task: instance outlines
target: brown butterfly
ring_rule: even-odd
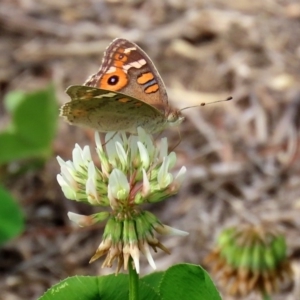
[[[89,127],[101,132],[118,131],[123,130],[133,134],[137,132],[137,127],[141,126],[149,133],[154,133],[159,132],[171,126],[180,124],[184,119],[179,110],[172,108],[169,104],[165,86],[160,76],[153,63],[146,53],[139,47],[135,44],[125,39],[116,38],[107,48],[100,68],[98,72],[90,77],[83,85],[77,85],[71,86],[66,90],[67,94],[71,97],[71,101],[62,106],[60,115],[64,117],[69,123]]]

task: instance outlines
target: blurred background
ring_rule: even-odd
[[[249,0],[164,0],[109,0],[105,1],[89,0],[0,0],[0,87],[1,91],[0,116],[0,179],[7,193],[15,199],[22,212],[25,222],[17,237],[5,240],[0,249],[0,300],[37,299],[46,289],[68,276],[110,274],[115,270],[101,269],[102,260],[87,264],[102,239],[103,224],[82,230],[71,224],[67,217],[67,211],[89,215],[100,210],[65,199],[55,177],[60,171],[56,156],[69,160],[75,144],[94,146],[94,134],[92,130],[78,128],[68,125],[58,118],[59,107],[69,100],[64,91],[71,84],[81,84],[99,69],[105,48],[116,37],[126,38],[138,44],[151,57],[165,82],[172,105],[179,108],[222,99],[233,95],[233,101],[185,110],[186,121],[180,125],[181,142],[175,150],[178,157],[178,169],[184,164],[188,169],[185,182],[179,194],[157,205],[148,207],[163,223],[190,232],[186,238],[167,238],[161,240],[173,253],[168,256],[160,252],[153,255],[159,269],[164,269],[175,263],[184,262],[199,264],[210,270],[203,260],[213,246],[218,232],[227,226],[262,221],[280,227],[287,239],[288,253],[295,275],[295,281],[272,299],[300,299],[299,261],[300,251],[300,169],[299,156],[300,96],[300,1],[276,0],[271,1]],[[175,128],[162,133],[169,138],[170,147],[175,146],[180,138]],[[142,257],[142,273],[146,274],[152,271]],[[28,108],[23,101],[27,97],[34,99]],[[224,299],[235,299],[220,288]],[[17,213],[7,212],[7,218],[12,220]],[[256,294],[242,299],[260,299]]]

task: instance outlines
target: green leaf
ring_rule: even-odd
[[[30,93],[25,93],[17,91],[9,93],[5,99],[5,105],[6,109],[11,115],[11,122],[6,129],[6,130],[0,133],[0,165],[17,159],[21,159],[31,157],[48,157],[51,153],[51,143],[54,137],[56,129],[56,122],[58,114],[57,104],[55,98],[54,87],[50,86],[46,89]]]
[[[199,266],[187,264],[181,264],[172,267],[164,272],[158,272],[145,276],[140,280],[139,299],[142,300],[180,300],[187,299],[191,300],[195,299],[212,300],[222,300],[213,283],[205,270]],[[120,274],[118,276],[112,275],[97,277],[93,277],[77,276],[66,279],[49,289],[39,300],[63,300],[67,299],[78,300],[127,300],[129,283],[128,275]]]
[[[117,276],[113,275],[104,276],[100,277],[84,276],[77,276],[68,278],[62,281],[58,284],[50,288],[44,295],[39,298],[39,300],[66,300],[64,299],[80,300],[84,299],[85,300],[105,300],[112,299],[119,300],[128,299],[128,277],[124,274],[120,274]]]
[[[197,265],[185,264],[179,264],[169,268],[165,273],[162,279],[160,286],[160,294],[162,299],[167,300],[181,299],[198,300],[202,299],[205,300],[222,300],[214,284],[205,270],[201,267]]]
[[[83,299],[88,300],[98,300],[99,298],[97,294],[98,288],[98,282],[96,277],[75,276],[66,279],[55,285],[48,290],[44,295],[39,298],[39,300],[48,300],[52,299],[61,300],[70,299],[75,300],[79,300]]]
[[[0,165],[18,159],[23,159],[31,157],[33,157],[41,155],[42,154],[45,149],[38,148],[35,146],[19,137],[14,133],[6,132],[2,132],[4,133],[0,133],[0,144],[4,146],[2,147],[1,145],[0,150]],[[46,156],[46,151],[45,151],[45,155],[41,156]]]
[[[120,274],[116,277],[113,273],[112,275],[98,277],[78,276],[68,278],[50,288],[44,295],[39,298],[39,300],[63,300],[67,299],[78,300],[112,300],[124,300],[128,299],[128,290],[129,282],[128,275],[124,274]],[[143,282],[140,282],[140,300],[162,300],[154,290]]]
[[[5,98],[4,101],[4,105],[8,113],[9,112],[11,115],[15,111],[20,104],[20,103],[24,101],[24,92],[20,91],[13,91],[9,93],[8,93]]]
[[[124,299],[128,299],[128,290],[129,282],[128,275],[126,274],[120,274],[116,276],[114,274],[110,275],[98,277],[95,277],[98,281],[99,288],[97,296],[98,296],[98,299],[105,300],[115,299],[118,300]]]
[[[4,188],[0,186],[0,245],[1,245],[8,240],[16,236],[22,232],[24,227],[23,215],[19,207],[15,201],[12,197]]]
[[[139,291],[139,299],[142,300],[160,300],[162,299],[157,291],[151,286],[145,282],[141,281],[140,280]]]
[[[163,277],[165,274],[165,272],[154,272],[148,275],[147,275],[140,279],[141,281],[150,286],[157,292],[159,292],[160,285]]]

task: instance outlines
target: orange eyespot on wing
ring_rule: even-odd
[[[114,91],[118,91],[126,86],[129,82],[129,80],[127,74],[121,69],[114,67],[110,67],[106,74],[104,74],[99,82],[99,86],[97,86],[101,89],[105,89]]]
[[[127,62],[128,58],[128,56],[124,53],[125,51],[125,49],[121,48],[119,49],[118,49],[116,53],[113,57],[113,65],[118,68],[122,68],[125,63]]]

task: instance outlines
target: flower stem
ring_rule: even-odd
[[[130,258],[129,263],[129,300],[139,300],[139,276],[136,271],[133,267],[133,263],[132,258]]]
[[[271,298],[269,294],[265,293],[263,293],[262,296],[262,300],[271,300]]]

